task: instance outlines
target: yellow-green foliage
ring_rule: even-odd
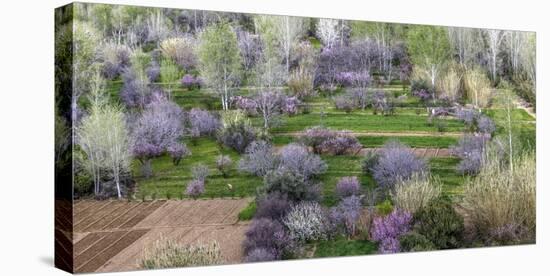
[[[419,209],[428,205],[428,203],[437,198],[441,195],[441,183],[437,178],[427,177],[417,174],[416,174],[408,180],[397,183],[394,190],[391,194],[394,206],[401,210],[405,210],[411,213],[415,213]]]
[[[215,265],[224,263],[218,243],[214,241],[208,244],[186,245],[178,243],[172,240],[162,238],[156,241],[155,245],[149,251],[147,248],[141,261],[141,267],[149,269],[181,267],[196,266]]]
[[[526,230],[527,238],[534,238],[536,225],[536,198],[535,194],[536,170],[535,158],[534,154],[527,154],[516,159],[514,165],[514,171],[510,170],[508,166],[504,166],[495,158],[491,158],[482,169],[478,176],[467,182],[464,193],[463,204],[468,217],[476,228],[479,234],[485,237],[490,236],[492,231],[512,226],[517,227],[522,227]]]
[[[490,80],[482,70],[478,68],[467,70],[465,74],[465,89],[467,98],[475,105],[479,107],[486,107],[489,103],[491,99],[492,93],[492,88]]]
[[[440,78],[437,85],[441,95],[446,97],[450,99],[457,99],[461,96],[459,95],[461,87],[462,72],[454,66],[451,66],[448,70],[445,75]]]

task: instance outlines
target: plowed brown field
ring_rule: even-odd
[[[238,222],[238,214],[252,199],[213,199],[211,200],[175,200],[142,202],[81,200],[74,203],[74,266],[75,272],[101,272],[122,271],[139,269],[139,262],[145,249],[149,248],[161,237],[173,239],[183,244],[191,244],[216,240],[220,245],[221,251],[227,263],[236,263],[242,260],[242,251],[241,246],[248,224]]]

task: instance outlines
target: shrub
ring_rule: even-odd
[[[303,136],[300,138],[301,142],[308,146],[312,147],[315,153],[321,153],[321,144],[327,140],[332,138],[336,136],[335,132],[323,127],[319,126],[315,126],[306,130]]]
[[[440,200],[433,201],[425,207],[419,209],[414,215],[414,227],[415,231],[422,235],[434,244],[437,248],[442,249],[458,248],[461,246],[464,232],[464,223],[462,217],[458,214],[456,212],[453,206],[448,202]]]
[[[107,43],[101,47],[101,51],[99,53],[101,61],[102,59],[103,65],[102,72],[106,79],[112,80],[119,76],[130,64],[130,50],[127,46],[123,45],[119,45],[114,43]]]
[[[333,225],[337,228],[341,228],[346,235],[352,236],[357,233],[358,223],[362,210],[362,206],[361,199],[357,196],[354,195],[343,198],[337,206],[331,208],[330,215],[330,219]]]
[[[264,176],[269,171],[274,169],[278,166],[279,160],[274,151],[272,145],[262,140],[252,142],[247,148],[245,153],[239,162],[239,170],[255,175],[260,176]]]
[[[231,148],[235,150],[239,153],[244,153],[246,148],[256,139],[256,132],[249,122],[243,117],[242,113],[236,112],[225,112],[222,116],[222,127],[218,130],[217,135],[217,139],[219,143],[227,147]]]
[[[326,163],[318,156],[314,154],[309,153],[306,147],[296,144],[289,144],[280,149],[280,169],[288,170],[302,176],[306,179],[310,179],[315,176],[322,174],[327,168]]]
[[[368,151],[365,156],[362,160],[362,171],[366,174],[372,172],[372,171],[377,163],[378,163],[379,156],[376,152],[372,151]]]
[[[257,106],[256,101],[250,98],[241,96],[234,96],[236,97],[232,97],[232,101],[235,106],[239,109],[244,111],[247,115],[252,116],[258,115],[257,114]]]
[[[209,167],[203,164],[197,164],[191,168],[191,173],[194,179],[198,180],[205,181],[206,179],[209,175],[210,174]]]
[[[287,196],[278,192],[271,192],[273,193],[266,194],[256,199],[256,211],[255,218],[268,218],[274,220],[280,220],[287,214],[291,207],[291,201],[287,197]]]
[[[342,155],[348,153],[355,153],[359,151],[362,147],[362,146],[356,137],[345,131],[339,131],[335,136],[331,138],[324,141],[319,147],[320,151],[326,153],[337,155]]]
[[[491,135],[496,131],[496,127],[493,121],[487,116],[482,116],[478,119],[477,124],[477,131],[481,133]]]
[[[399,240],[400,236],[410,231],[412,219],[412,215],[408,212],[395,209],[392,213],[384,217],[380,217],[374,218],[371,230],[371,238],[379,243],[379,252],[383,254],[400,252]]]
[[[462,121],[465,125],[467,129],[471,131],[475,130],[475,126],[478,119],[481,115],[478,111],[471,109],[462,108],[456,112],[456,116],[458,120]]]
[[[514,162],[514,170],[502,165],[498,159],[490,159],[480,171],[477,177],[469,179],[465,186],[463,204],[467,216],[475,227],[474,231],[484,242],[489,242],[495,231],[499,231],[511,226],[525,228],[524,234],[520,239],[525,240],[534,240],[536,225],[536,201],[535,190],[536,174],[535,157],[531,153],[518,157]]]
[[[189,74],[185,74],[182,78],[180,82],[183,87],[189,89],[200,88],[202,83],[201,79],[198,77],[194,77],[193,75]]]
[[[141,267],[148,269],[166,268],[211,265],[223,264],[224,262],[219,245],[216,241],[206,244],[189,245],[179,244],[173,240],[161,239],[156,241],[151,251],[146,249],[143,257],[140,263]]]
[[[399,209],[407,211],[410,213],[414,213],[418,210],[428,205],[432,201],[441,195],[441,184],[437,178],[428,177],[418,174],[414,174],[410,179],[403,181],[399,181],[395,186],[391,194],[394,205]]]
[[[456,146],[451,147],[451,153],[456,156],[462,159],[457,166],[457,171],[463,174],[476,175],[480,170],[484,162],[485,150],[487,142],[487,137],[483,136],[475,136],[469,135],[461,138]]]
[[[320,186],[306,179],[301,175],[286,169],[270,170],[264,177],[264,188],[267,193],[279,192],[280,193],[287,196],[291,200],[295,201],[304,200],[317,200],[320,196]]]
[[[204,180],[195,179],[191,181],[187,184],[186,191],[186,195],[194,199],[196,199],[205,192],[205,189]]]
[[[471,70],[467,70],[464,77],[465,79],[465,87],[466,95],[473,104],[478,107],[484,107],[488,105],[491,98],[492,90],[490,81],[483,70],[479,68],[476,68]]]
[[[159,80],[161,71],[160,65],[155,61],[153,61],[146,69],[145,73],[150,83],[151,82],[155,82]]]
[[[151,102],[152,96],[152,91],[149,86],[149,80],[145,77],[139,77],[132,69],[128,68],[122,74],[123,85],[120,94],[121,99],[124,104],[127,108],[143,108]]]
[[[378,162],[372,170],[374,179],[381,187],[392,188],[394,184],[400,180],[407,180],[415,173],[421,173],[427,171],[425,161],[415,156],[415,154],[407,147],[397,142],[392,141],[385,144],[380,153],[380,156]]]
[[[246,255],[244,262],[248,263],[253,262],[260,262],[273,261],[277,259],[275,254],[271,251],[264,248],[256,248],[252,250]]]
[[[197,132],[198,136],[210,136],[214,135],[219,128],[220,127],[220,123],[218,119],[208,111],[196,108],[192,108],[188,114],[189,124],[191,129]]]
[[[288,230],[289,236],[293,241],[300,242],[319,240],[323,240],[328,237],[329,223],[328,219],[322,207],[317,202],[304,201],[292,207],[292,208],[283,220],[284,224]]]
[[[229,155],[219,155],[216,159],[216,167],[220,172],[224,178],[227,177],[229,170],[231,169],[232,161]]]
[[[354,109],[354,104],[351,98],[345,95],[341,95],[334,98],[334,100],[335,108],[338,110],[346,111],[344,112],[349,113]]]
[[[431,241],[424,236],[412,230],[411,232],[401,235],[399,239],[400,247],[403,252],[414,252],[427,251],[436,250],[436,248]]]
[[[291,73],[288,79],[287,85],[291,93],[300,99],[304,99],[315,95],[314,84],[314,74],[304,66],[300,66]]]
[[[190,70],[197,66],[197,57],[195,53],[195,41],[190,37],[173,37],[163,40],[160,44],[160,48],[163,55],[171,59],[176,63],[182,68],[186,70]]]
[[[190,150],[189,150],[185,144],[177,143],[171,144],[173,145],[168,146],[167,151],[171,157],[173,161],[173,164],[177,166],[180,163],[181,159],[191,154]]]
[[[301,101],[296,97],[285,97],[282,103],[281,110],[284,114],[290,115],[294,115],[298,114],[298,110],[301,103]]]
[[[460,94],[462,76],[459,70],[455,69],[456,68],[451,67],[447,72],[440,80],[438,84],[442,96],[452,100],[456,100],[460,98]]]
[[[245,234],[245,239],[243,243],[244,251],[247,255],[254,250],[260,248],[272,253],[275,258],[280,260],[289,241],[282,224],[277,221],[264,218],[254,219],[249,228]]]
[[[351,196],[356,196],[360,194],[360,184],[358,178],[354,176],[350,177],[341,177],[336,186],[336,195],[341,198],[343,198]]]

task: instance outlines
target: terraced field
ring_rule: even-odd
[[[185,244],[191,244],[202,242],[218,241],[223,255],[227,263],[239,263],[243,255],[241,245],[247,227],[247,223],[238,222],[238,212],[248,204],[252,199],[244,199],[182,200],[163,200],[142,202],[81,200],[75,202],[73,219],[74,227],[73,243],[74,269],[77,273],[90,272],[101,272],[122,271],[139,269],[139,262],[145,249],[151,247],[153,243],[162,237],[172,239]]]

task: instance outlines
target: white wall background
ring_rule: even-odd
[[[550,251],[548,224],[548,184],[550,180],[549,163],[549,117],[548,65],[550,10],[545,1],[518,0],[508,1],[457,0],[453,1],[395,0],[362,1],[358,0],[315,1],[281,0],[201,0],[197,1],[171,0],[127,0],[121,1],[105,0],[99,2],[181,8],[191,8],[241,12],[279,14],[395,22],[526,30],[537,31],[538,60],[537,119],[538,162],[537,201],[538,220],[537,245],[500,248],[474,249],[380,256],[319,259],[314,260],[153,271],[109,275],[314,275],[417,275],[531,275],[549,271],[548,258]],[[53,78],[53,58],[54,8],[68,2],[59,0],[37,1],[3,1],[0,7],[0,240],[0,275],[64,275],[53,267]]]

